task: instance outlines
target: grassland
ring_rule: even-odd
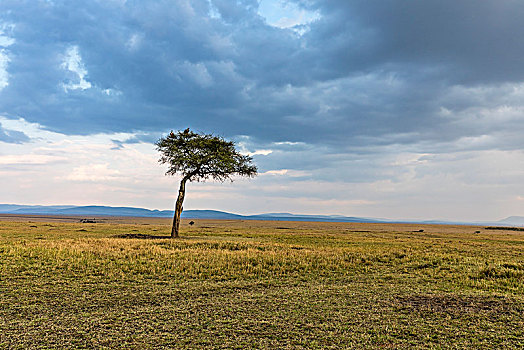
[[[168,240],[169,221],[161,219],[109,219],[96,223],[79,223],[77,219],[32,218],[4,218],[0,223],[0,348],[196,348],[200,349],[231,348],[313,349],[370,348],[524,348],[524,232],[460,226],[232,221],[198,220],[192,228],[184,220],[181,240]]]

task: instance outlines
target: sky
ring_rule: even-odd
[[[163,176],[167,168],[160,164],[154,142],[172,130],[192,129],[234,140],[242,153],[251,154],[260,171],[255,179],[237,179],[232,183],[208,182],[188,184],[184,209],[212,209],[244,214],[283,212],[306,214],[331,214],[395,219],[494,220],[513,215],[524,215],[524,121],[524,2],[511,0],[383,0],[126,0],[1,0],[0,5],[0,203],[133,206],[154,209],[173,209],[179,178]]]

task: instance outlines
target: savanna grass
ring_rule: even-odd
[[[92,347],[155,348],[398,348],[518,348],[524,346],[524,232],[487,230],[477,227],[234,221],[201,221],[192,227],[183,224],[182,239],[169,240],[169,222],[117,219],[95,224],[80,223],[9,221],[0,222],[0,348],[88,348]]]

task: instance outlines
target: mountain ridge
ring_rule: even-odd
[[[381,223],[408,223],[433,224],[483,225],[524,226],[524,216],[511,216],[501,220],[492,222],[462,222],[439,220],[394,220],[378,218],[358,217],[335,215],[318,215],[283,213],[268,213],[249,215],[243,215],[214,210],[186,210],[182,212],[182,218],[195,219],[219,219],[242,220],[298,221],[348,222]],[[53,205],[49,206],[41,205],[30,205],[0,204],[0,214],[41,215],[68,215],[91,216],[125,216],[148,217],[172,217],[174,210],[161,210],[119,206],[119,207],[93,205],[85,206],[63,205]]]

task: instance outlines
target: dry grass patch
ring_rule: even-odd
[[[169,221],[115,218],[96,223],[60,222],[56,220],[50,222],[0,221],[0,329],[0,348],[70,347],[181,348],[401,348],[410,347],[515,348],[523,346],[524,277],[522,259],[524,255],[524,231],[484,231],[477,227],[424,225],[404,225],[198,220],[194,226],[183,225],[182,239],[168,240]]]

